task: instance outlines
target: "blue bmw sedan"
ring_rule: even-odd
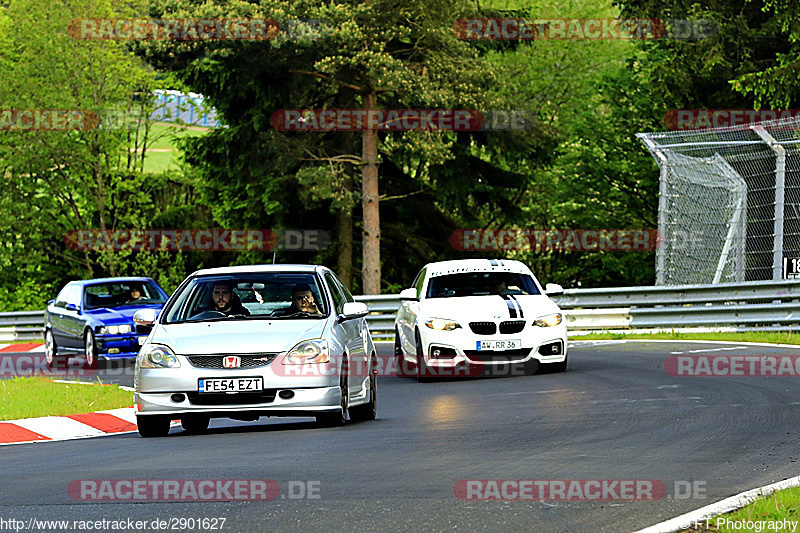
[[[154,280],[144,277],[118,277],[76,281],[70,282],[61,290],[56,299],[49,301],[45,313],[45,358],[48,366],[64,365],[71,355],[83,356],[87,367],[94,367],[99,359],[132,359],[136,357],[147,334],[137,334],[133,319],[134,313],[141,309],[154,309],[158,314],[169,296]]]

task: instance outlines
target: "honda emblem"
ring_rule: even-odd
[[[236,368],[240,367],[241,361],[240,357],[236,356],[225,356],[223,359],[223,368]]]

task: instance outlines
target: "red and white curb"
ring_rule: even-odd
[[[19,353],[44,352],[44,344],[40,342],[34,343],[3,344],[0,344],[0,353]]]
[[[14,444],[48,442],[105,436],[137,431],[135,412],[133,407],[122,408],[75,415],[38,417],[0,422],[0,446]]]

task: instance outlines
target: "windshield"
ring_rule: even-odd
[[[142,281],[122,281],[90,285],[84,288],[84,304],[87,309],[108,308],[149,304],[157,304],[166,302],[166,296],[154,282]]]
[[[165,323],[208,321],[236,319],[317,319],[325,317],[329,312],[317,276],[312,273],[282,273],[247,273],[219,276],[203,276],[194,278],[179,290],[172,304],[165,314]]]
[[[540,293],[531,275],[506,272],[474,272],[472,273],[460,273],[434,277],[430,279],[426,295],[427,298],[439,298],[486,295],[536,295]]]

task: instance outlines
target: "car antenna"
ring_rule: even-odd
[[[276,251],[273,251],[273,255],[272,264],[275,264],[276,258]]]

